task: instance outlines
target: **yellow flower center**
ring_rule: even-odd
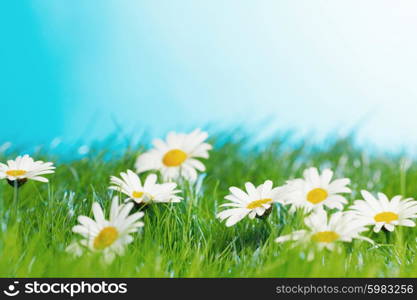
[[[327,199],[328,195],[328,192],[325,190],[321,188],[317,188],[312,190],[307,194],[307,201],[308,201],[313,204],[317,204]]]
[[[164,165],[168,167],[175,167],[181,165],[187,158],[187,154],[183,151],[179,149],[174,149],[169,151],[164,155],[163,160]]]
[[[263,199],[262,199],[250,202],[247,206],[248,209],[254,209],[260,207],[265,204],[267,204],[273,201],[272,200],[271,198],[265,198]]]
[[[96,237],[93,244],[94,248],[98,250],[102,250],[108,247],[114,243],[117,239],[119,234],[116,228],[112,226],[110,226],[102,229],[98,235]]]
[[[144,193],[140,191],[133,191],[132,193],[132,197],[135,198],[140,198],[142,197]]]
[[[7,172],[6,170],[6,174],[10,176],[16,177],[25,175],[28,172],[24,170],[8,170]]]
[[[377,222],[380,222],[389,223],[393,221],[398,220],[399,217],[398,214],[391,212],[381,212],[374,216],[374,220]]]
[[[319,232],[313,235],[312,237],[312,241],[316,242],[325,243],[329,243],[333,242],[339,238],[340,236],[336,232],[332,231],[322,231],[324,232]]]

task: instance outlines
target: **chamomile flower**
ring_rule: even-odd
[[[248,182],[245,184],[246,192],[236,187],[229,187],[230,194],[225,197],[225,199],[231,201],[230,203],[222,204],[221,207],[231,207],[219,213],[216,216],[222,221],[227,219],[226,224],[229,227],[234,225],[248,215],[250,219],[262,216],[269,213],[272,208],[273,203],[279,201],[280,191],[280,187],[273,188],[273,183],[269,179],[257,187],[255,187],[252,183]]]
[[[278,237],[275,241],[279,243],[290,241],[295,241],[297,245],[315,245],[318,250],[327,249],[331,251],[335,250],[339,242],[352,242],[353,239],[361,239],[371,243],[373,241],[359,234],[367,230],[363,223],[359,222],[352,222],[352,219],[350,215],[343,212],[337,212],[329,216],[324,209],[320,209],[313,212],[310,216],[306,217],[304,221],[308,229],[296,231],[288,235]],[[310,251],[309,258],[314,256],[313,252]]]
[[[378,232],[383,228],[389,231],[393,231],[396,226],[404,226],[413,227],[417,225],[411,219],[417,218],[417,201],[411,198],[404,199],[400,196],[396,196],[390,200],[388,198],[385,194],[379,192],[377,198],[367,191],[363,190],[361,193],[364,200],[356,200],[350,208],[350,212],[356,220],[364,222],[368,225],[374,225],[373,232]]]
[[[302,179],[296,179],[288,181],[284,188],[286,192],[284,197],[286,204],[292,204],[292,210],[299,208],[301,208],[308,212],[309,211],[325,207],[332,209],[335,208],[339,210],[342,210],[347,201],[345,197],[339,194],[344,193],[351,193],[351,190],[346,186],[350,184],[350,179],[345,178],[332,181],[333,173],[330,169],[325,169],[320,175],[317,168],[310,168],[304,171]]]
[[[43,177],[43,175],[50,174],[54,173],[55,168],[52,162],[35,161],[28,154],[23,156],[18,156],[15,160],[11,160],[7,161],[7,164],[0,163],[0,178],[6,178],[10,185],[14,185],[16,182],[19,186],[23,184],[29,179],[42,182],[48,182],[47,178]]]
[[[166,141],[158,139],[153,141],[155,148],[139,156],[136,162],[136,169],[138,173],[144,172],[150,170],[159,170],[165,180],[169,181],[181,178],[194,182],[198,175],[197,171],[205,172],[205,167],[203,163],[195,158],[209,158],[208,151],[212,149],[211,145],[203,142],[207,139],[208,134],[197,129],[189,134],[170,132],[167,136]]]
[[[93,203],[92,210],[93,210],[94,220],[86,216],[79,216],[78,221],[80,224],[73,227],[72,231],[81,235],[84,238],[79,242],[74,243],[68,246],[66,250],[77,256],[81,255],[85,249],[94,252],[101,252],[105,262],[110,263],[118,255],[123,255],[126,245],[130,244],[133,240],[132,233],[136,233],[139,227],[143,227],[144,223],[139,221],[145,213],[139,212],[129,215],[134,203],[128,203],[119,205],[118,197],[114,197],[111,204],[109,220],[105,220],[105,214],[102,208],[97,202]]]
[[[116,190],[125,194],[129,197],[128,200],[132,200],[137,203],[147,203],[155,202],[159,203],[166,202],[179,202],[183,199],[177,195],[181,191],[176,189],[177,185],[176,183],[169,183],[157,184],[157,176],[153,174],[148,175],[144,183],[142,183],[138,175],[131,170],[127,170],[127,172],[120,173],[121,179],[114,176],[111,177],[111,184],[110,189]]]

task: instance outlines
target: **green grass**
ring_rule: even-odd
[[[238,141],[228,138],[235,133],[224,133],[211,140],[215,147],[209,160],[205,161],[208,173],[199,192],[188,186],[182,186],[184,201],[178,204],[155,205],[147,209],[144,218],[145,226],[128,248],[124,256],[117,258],[111,265],[102,265],[98,256],[86,256],[74,259],[63,250],[77,236],[70,231],[78,215],[91,215],[91,204],[96,200],[108,209],[111,197],[108,187],[109,177],[133,167],[136,156],[143,151],[143,147],[130,147],[122,154],[102,149],[93,151],[85,158],[69,162],[57,162],[57,173],[49,177],[50,184],[29,182],[20,189],[17,220],[8,216],[13,203],[13,189],[3,180],[0,184],[0,275],[4,277],[226,277],[417,277],[416,240],[417,228],[398,228],[391,234],[384,232],[375,234],[370,231],[366,235],[378,241],[378,248],[360,241],[345,245],[342,253],[328,253],[308,263],[303,257],[303,249],[292,248],[290,244],[274,244],[275,237],[303,227],[303,220],[300,214],[289,214],[285,208],[277,209],[265,220],[253,220],[245,219],[230,229],[215,219],[215,215],[230,185],[242,187],[247,180],[259,185],[269,178],[277,185],[281,185],[288,179],[300,176],[304,169],[311,166],[332,168],[338,177],[351,177],[354,193],[348,197],[350,202],[356,199],[360,190],[381,191],[390,196],[401,194],[410,197],[417,196],[417,164],[413,164],[407,169],[401,168],[401,157],[366,153],[354,147],[349,139],[330,142],[319,148],[306,142],[295,143],[290,147],[286,138],[282,137],[261,145],[250,145],[250,137],[244,137]],[[57,156],[40,152],[35,158],[56,162]],[[14,158],[14,154],[0,155],[1,161]]]

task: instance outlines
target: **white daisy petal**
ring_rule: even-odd
[[[338,179],[331,181],[334,172],[329,169],[325,169],[321,175],[316,168],[309,168],[303,172],[304,178],[295,179],[287,182],[285,186],[280,189],[280,196],[286,204],[291,205],[293,210],[296,209],[300,209],[308,212],[326,207],[332,209],[343,210],[344,205],[347,203],[347,199],[340,194],[352,192],[347,186],[350,182],[348,178]]]
[[[374,225],[374,232],[379,232],[383,227],[389,231],[393,231],[396,226],[405,226],[414,227],[415,223],[411,220],[417,217],[416,213],[417,211],[417,201],[410,199],[404,199],[400,196],[396,196],[390,200],[384,193],[378,193],[377,198],[367,191],[360,192],[365,200],[357,200],[350,208],[349,212],[358,222],[362,222],[368,225]]]
[[[326,211],[323,208],[315,211],[305,219],[305,223],[308,228],[307,230],[296,231],[288,235],[278,237],[275,241],[279,243],[290,241],[294,241],[296,245],[302,245],[304,246],[315,245],[317,250],[326,249],[330,251],[337,249],[337,243],[344,242],[350,242],[354,239],[366,240],[372,242],[372,241],[359,235],[368,229],[363,226],[359,226],[353,222],[349,214],[342,212],[338,212],[328,216]],[[310,256],[314,255],[314,251],[310,248]]]
[[[226,226],[233,226],[247,215],[251,220],[257,216],[263,216],[266,212],[270,212],[271,205],[275,202],[281,201],[280,194],[276,192],[276,190],[272,189],[272,183],[269,179],[257,187],[255,187],[252,183],[248,182],[245,184],[246,192],[236,187],[230,187],[229,190],[232,193],[224,198],[232,202],[223,204],[220,206],[229,208],[217,214],[217,217],[222,221],[227,219]]]
[[[188,134],[169,132],[165,141],[159,140],[154,141],[155,148],[148,151],[142,154],[137,158],[136,165],[136,171],[140,173],[151,170],[156,170],[160,172],[163,178],[167,181],[175,180],[181,178],[193,182],[197,181],[198,175],[197,171],[204,172],[205,168],[204,164],[195,158],[208,158],[208,151],[212,148],[210,144],[204,143],[208,136],[207,132],[203,132],[198,129]]]
[[[0,179],[6,179],[13,183],[14,182],[19,182],[19,184],[25,183],[27,179],[46,183],[50,181],[42,175],[46,175],[51,174],[55,172],[55,168],[51,162],[35,161],[28,154],[23,156],[19,156],[14,160],[8,160],[6,164],[0,164]]]
[[[175,183],[165,183],[161,184],[157,183],[157,176],[154,174],[149,174],[145,180],[143,185],[138,175],[129,169],[126,173],[122,172],[120,175],[122,179],[112,176],[111,179],[111,185],[109,189],[117,190],[125,194],[136,203],[148,203],[175,202],[179,202],[182,198],[177,195],[180,191],[176,190],[177,184]]]
[[[139,227],[143,226],[144,223],[137,221],[143,217],[143,212],[139,212],[129,215],[129,213],[132,207],[132,203],[124,204],[119,205],[118,197],[114,197],[112,201],[109,220],[105,219],[103,210],[98,203],[94,202],[92,209],[95,220],[85,216],[79,216],[78,220],[81,225],[74,226],[72,230],[73,232],[81,235],[84,239],[79,242],[68,246],[66,250],[76,255],[81,255],[83,252],[81,246],[85,246],[85,250],[89,250],[93,252],[101,252],[103,256],[103,260],[107,263],[112,262],[117,255],[123,255],[126,245],[132,242],[132,238],[129,234],[136,232]]]
[[[104,219],[105,221],[103,210],[102,210],[100,205],[96,202],[94,202],[92,208],[95,220],[100,224],[104,223]]]

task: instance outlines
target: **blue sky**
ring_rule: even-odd
[[[58,136],[69,141],[81,137],[88,139],[102,138],[115,130],[117,122],[127,133],[149,130],[158,135],[167,130],[181,130],[212,123],[225,127],[243,122],[249,127],[266,119],[276,128],[295,128],[302,134],[313,131],[320,135],[337,132],[340,136],[357,127],[361,142],[375,144],[387,149],[405,146],[411,149],[417,145],[415,112],[417,107],[417,55],[417,41],[415,34],[417,27],[417,3],[410,1],[278,1],[132,1],[68,1],[34,0],[16,4],[14,0],[2,4],[2,30],[3,42],[0,73],[2,96],[3,122],[11,126],[0,134],[2,140],[17,140],[29,143],[42,143]]]

